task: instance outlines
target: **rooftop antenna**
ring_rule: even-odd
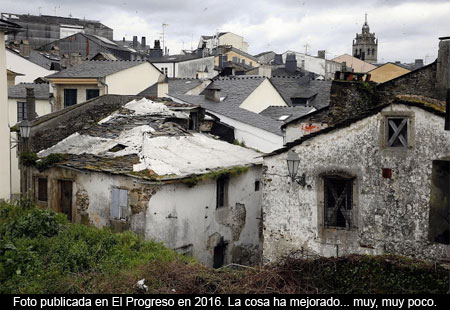
[[[366,11],[365,16],[365,24],[367,24],[367,15],[368,15]]]
[[[162,46],[163,52],[165,55],[165,29],[168,25],[167,23],[163,22],[162,25]]]
[[[429,54],[426,54],[424,58],[424,65],[428,64],[427,63],[427,59],[431,57],[430,56]]]
[[[307,43],[304,45],[305,49],[305,55],[309,55],[307,54],[308,48],[310,45]]]
[[[41,10],[43,7],[42,6],[38,6],[37,8],[39,13],[39,17],[41,14]]]
[[[57,6],[55,6],[54,9],[54,15],[57,16],[57,9],[61,8],[60,7],[59,5]]]

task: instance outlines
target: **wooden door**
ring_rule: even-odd
[[[62,213],[66,214],[69,221],[72,221],[72,190],[73,182],[71,181],[65,180],[61,180],[59,181],[60,185],[60,209]]]

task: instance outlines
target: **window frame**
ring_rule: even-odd
[[[27,102],[17,101],[17,122],[20,122],[26,119],[27,119]],[[22,107],[19,106],[23,105],[22,106]]]
[[[93,99],[100,96],[100,90],[97,88],[93,88],[89,89],[86,89],[85,93],[86,97],[86,101],[92,99]],[[97,95],[95,96],[88,96],[89,91],[90,92],[92,92],[95,91],[97,92]]]
[[[110,202],[110,220],[117,221],[124,220],[128,220],[129,216],[129,190],[127,189],[122,188],[118,187],[112,187],[111,189]],[[117,206],[117,211],[114,210],[115,205],[114,201],[117,201],[118,205]],[[115,193],[117,193],[118,197],[116,200],[114,199]],[[126,194],[126,203],[122,195],[123,195]]]
[[[46,177],[38,177],[40,176],[36,177],[37,190],[36,197],[37,201],[42,202],[48,202],[48,178]],[[41,190],[41,180],[45,180],[45,190],[42,188]],[[41,194],[44,194],[45,192],[45,197],[41,196]]]
[[[324,186],[323,195],[324,193],[323,216],[323,226],[328,229],[345,229],[350,230],[354,226],[353,213],[354,196],[353,193],[354,182],[354,178],[338,175],[325,175],[323,178]],[[331,211],[336,213],[335,217],[336,219],[335,223],[329,223],[327,219],[331,209],[336,207],[336,196],[339,203],[345,191],[345,205],[344,207],[346,212],[342,212],[341,204],[340,202],[336,210]],[[345,221],[345,225],[338,225],[338,212],[341,211],[341,215],[343,216]],[[345,183],[344,188],[340,191],[336,192],[337,182]],[[329,202],[330,194],[333,196],[334,202],[332,206],[329,206],[330,200]],[[345,219],[345,213],[349,217]]]
[[[63,90],[64,104],[64,108],[72,106],[77,104],[78,102],[78,89],[74,88],[66,88],[64,89]],[[68,95],[69,91],[74,91],[74,99],[75,97],[74,103],[73,103],[69,105],[68,106],[67,101],[66,99],[70,96]]]
[[[413,111],[381,111],[380,134],[380,147],[385,154],[401,152],[404,152],[411,149],[415,147],[415,117]],[[389,146],[388,142],[389,140],[389,120],[392,119],[402,119],[400,118],[407,119],[406,128],[406,137],[407,147],[401,146]]]
[[[227,207],[228,203],[228,189],[229,177],[225,175],[221,175],[223,176],[218,177],[216,181],[216,209]]]

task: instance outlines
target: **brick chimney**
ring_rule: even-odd
[[[20,53],[22,56],[29,57],[31,52],[31,47],[28,40],[22,40],[20,43],[19,47]]]
[[[141,48],[144,49],[146,48],[146,37],[143,36],[141,40]]]
[[[205,98],[211,100],[215,102],[220,102],[220,89],[218,88],[210,87],[212,88],[207,88],[204,90]]]
[[[132,42],[133,46],[131,46],[135,49],[136,49],[138,44],[137,41],[137,36],[133,36],[133,44]]]
[[[297,64],[296,55],[294,54],[287,54],[286,56],[286,60],[285,67],[286,71],[290,73],[295,73],[297,69]]]

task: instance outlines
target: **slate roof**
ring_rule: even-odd
[[[48,100],[50,98],[49,85],[50,84],[44,83],[40,84],[32,83],[20,83],[18,84],[13,86],[9,88],[8,89],[8,98],[15,99],[25,99],[26,97],[26,88],[33,88],[34,90],[34,94],[36,99]]]
[[[304,77],[288,76],[282,77],[274,77],[270,78],[270,80],[286,102],[287,104],[291,105],[292,103],[291,98],[296,97],[305,98],[309,98],[316,94],[315,98],[311,101],[310,105],[317,109],[319,109],[329,105],[330,101],[330,94],[332,81],[328,81],[310,80]]]
[[[285,123],[290,121],[290,120],[304,116],[315,110],[313,107],[296,106],[292,107],[274,106],[270,106],[258,114],[269,117],[275,120],[279,121],[281,116],[289,116],[288,118],[281,120]]]
[[[62,140],[38,153],[39,158],[54,153],[65,154],[63,160],[56,165],[60,166],[99,172],[106,172],[114,174],[123,174],[134,177],[138,177],[155,181],[185,178],[193,174],[202,174],[226,167],[245,166],[261,162],[259,154],[255,151],[214,139],[206,135],[187,131],[174,119],[188,121],[189,114],[173,111],[166,106],[164,102],[157,102],[143,98],[128,102],[106,117],[95,123],[87,124]]]
[[[273,120],[272,118],[243,109],[239,107],[242,103],[265,79],[264,77],[254,76],[237,76],[233,77],[216,78],[207,88],[220,88],[220,97],[224,97],[223,101],[219,102],[215,102],[207,99],[202,95],[197,96],[193,95],[185,95],[171,94],[169,88],[169,95],[177,99],[193,104],[197,104],[207,110],[233,119],[250,125],[263,130],[282,136],[280,127],[284,122]]]
[[[57,73],[47,76],[47,78],[93,78],[104,77],[121,71],[144,63],[145,61],[86,61],[82,63],[61,71]]]
[[[169,94],[178,95],[183,95],[190,90],[196,87],[202,83],[202,81],[198,79],[178,78],[169,78],[168,81]],[[157,82],[149,87],[138,94],[140,96],[157,96]]]

